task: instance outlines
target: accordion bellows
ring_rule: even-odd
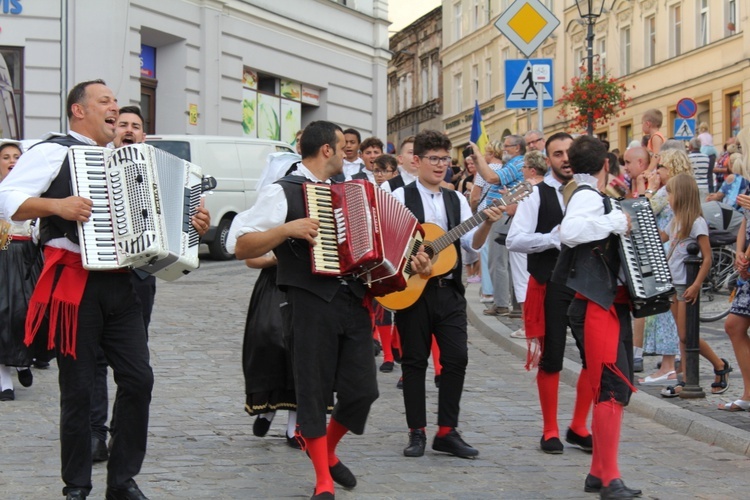
[[[93,200],[92,214],[88,222],[77,224],[83,267],[90,270],[109,270],[127,267],[134,267],[171,281],[198,267],[199,237],[190,220],[199,207],[202,184],[202,175],[200,167],[144,143],[113,149],[90,146],[72,146],[68,154],[74,195]]]

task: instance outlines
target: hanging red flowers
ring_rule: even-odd
[[[595,128],[605,124],[613,118],[617,118],[632,100],[627,94],[627,86],[607,74],[603,75],[595,73],[590,80],[587,76],[573,78],[569,86],[562,86],[563,95],[557,102],[562,106],[558,118],[569,122],[567,127],[574,133],[587,128],[589,112],[593,118]]]

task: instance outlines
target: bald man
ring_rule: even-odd
[[[648,169],[650,160],[650,153],[645,147],[639,146],[626,150],[624,157],[625,162],[624,169],[628,176],[630,181],[630,191],[626,197],[638,197],[640,193],[637,192],[636,178]]]

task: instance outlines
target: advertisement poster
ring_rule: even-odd
[[[249,68],[244,68],[243,73],[242,84],[243,82],[243,87],[254,90],[257,90],[258,80],[257,72]]]
[[[285,98],[290,99],[297,101],[300,101],[301,97],[301,84],[291,81],[281,79],[280,84],[281,96]]]
[[[302,86],[302,102],[308,104],[319,106],[320,102],[320,95],[319,90],[311,87]]]
[[[254,138],[258,138],[257,129],[257,92],[246,88],[243,89],[242,114],[242,124],[244,135]]]
[[[297,131],[301,129],[301,103],[287,100],[281,100],[281,140],[295,146],[294,142]]]
[[[279,115],[281,98],[264,94],[258,94],[257,125],[257,137],[263,139],[280,140],[280,120]]]

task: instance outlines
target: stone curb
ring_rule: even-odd
[[[627,409],[682,434],[699,441],[722,448],[728,451],[750,457],[750,433],[689,410],[684,409],[662,400],[643,391],[639,391],[633,395]],[[525,341],[510,338],[510,329],[494,317],[483,315],[484,304],[480,304],[475,298],[476,286],[467,288],[467,313],[469,322],[484,336],[500,347],[521,359],[525,359],[527,351]],[[560,379],[570,386],[575,387],[581,368],[581,364],[566,357]]]

